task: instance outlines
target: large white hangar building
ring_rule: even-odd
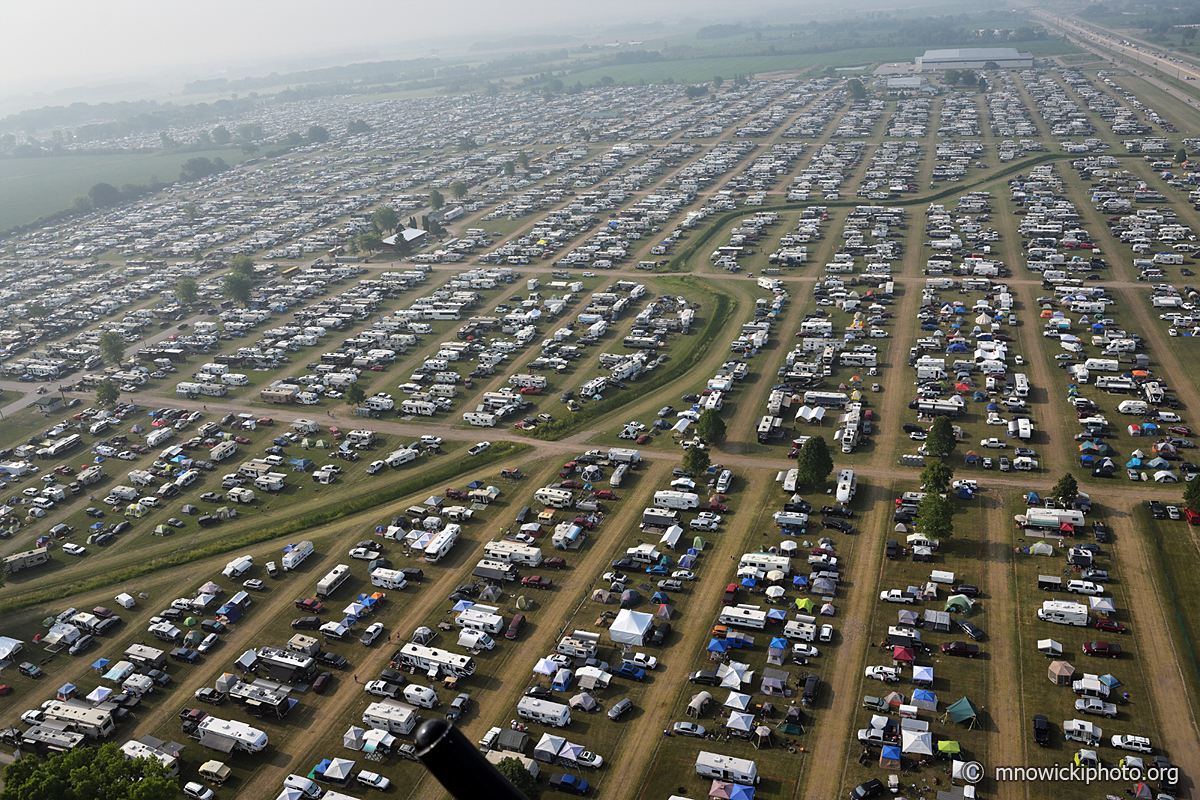
[[[982,69],[987,62],[993,62],[1002,68],[1029,68],[1033,66],[1033,56],[1028,53],[1019,53],[1015,48],[962,48],[960,49],[949,49],[927,50],[924,55],[915,59],[916,69],[920,71],[931,71],[951,69]]]

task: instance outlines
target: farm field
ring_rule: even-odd
[[[108,183],[118,188],[127,183],[148,184],[153,177],[168,185],[178,180],[180,168],[190,158],[203,157],[211,159],[219,157],[230,164],[240,163],[247,157],[238,150],[215,150],[203,152],[172,154],[124,154],[65,156],[30,159],[0,159],[0,226],[0,231],[31,222],[45,215],[69,208],[75,196],[86,195],[91,187],[100,182]]]
[[[372,121],[375,140],[226,175],[188,222],[173,216],[188,186],[163,205],[154,260],[100,253],[106,266],[38,290],[61,329],[11,313],[6,340],[39,334],[0,362],[4,585],[0,634],[22,644],[0,673],[13,692],[0,709],[8,743],[35,750],[41,704],[67,683],[70,703],[106,688],[140,698],[117,713],[116,743],[147,736],[183,743],[179,778],[194,782],[210,757],[231,767],[216,797],[274,797],[289,774],[362,796],[367,787],[330,781],[320,765],[337,756],[389,778],[392,796],[425,800],[447,796],[412,751],[414,724],[379,722],[380,707],[409,722],[450,715],[469,741],[504,758],[494,730],[536,766],[544,798],[564,796],[548,776],[568,772],[601,798],[707,798],[720,778],[755,785],[755,798],[834,798],[876,779],[908,797],[1041,797],[1041,783],[1003,779],[1000,768],[1163,758],[1180,770],[1169,797],[1193,797],[1200,763],[1196,609],[1200,547],[1183,498],[1196,450],[1196,260],[1200,174],[1172,161],[1176,149],[1199,150],[1189,115],[1131,77],[1056,65],[1037,69],[986,71],[987,88],[901,95],[869,80],[867,98],[852,102],[842,76],[765,80],[693,103],[663,87],[629,88],[658,104],[615,135],[541,148],[536,174],[502,175],[501,159],[447,145],[407,171],[384,159],[395,142],[458,129],[459,117]],[[492,161],[493,173],[470,186],[481,207],[448,221],[443,239],[363,261],[336,248],[389,197],[401,219],[427,214],[424,197]],[[733,60],[628,65],[619,82],[667,68],[678,82],[786,68]],[[110,672],[134,644],[204,651],[168,657],[152,693]],[[267,743],[253,748],[181,728],[188,708],[258,729]],[[548,138],[541,116],[495,102],[495,137]],[[258,268],[247,302],[227,301],[223,276],[241,248]],[[787,60],[787,69],[911,58],[900,49]],[[1055,783],[1064,800],[1134,792],[1136,780]],[[171,251],[193,226],[217,235],[189,264]],[[106,331],[118,332],[118,358],[82,369]],[[21,267],[55,256],[52,244],[25,238]],[[635,101],[596,90],[618,123]],[[1094,741],[1066,740],[1077,719],[1104,729]],[[274,569],[300,541],[314,552],[289,571]],[[1118,748],[1112,735],[1146,736],[1149,753]],[[176,302],[180,277],[197,282],[196,303]],[[734,759],[725,775],[703,765],[705,751]],[[1033,715],[1046,716],[1049,739],[1035,740]],[[360,736],[392,727],[374,752]],[[104,412],[96,385],[120,389]],[[96,605],[122,618],[97,629]],[[15,668],[26,659],[46,673],[34,679]],[[944,455],[930,450],[948,421]],[[95,642],[71,654],[85,628]],[[231,693],[208,706],[200,691]]]

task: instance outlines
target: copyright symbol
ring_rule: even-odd
[[[984,776],[984,769],[980,763],[976,761],[965,762],[960,772],[962,779],[971,784],[975,784],[982,780]]]

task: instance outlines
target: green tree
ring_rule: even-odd
[[[983,65],[983,69],[988,71],[992,71],[1001,69],[998,63],[994,61],[989,60]]]
[[[248,307],[253,290],[253,280],[244,274],[233,272],[226,275],[223,280],[223,292],[229,298]]]
[[[854,100],[861,100],[866,98],[867,94],[866,89],[861,80],[857,78],[851,78],[846,84],[848,96]]]
[[[115,366],[119,364],[123,361],[126,347],[125,343],[120,334],[114,331],[106,331],[99,336],[98,345],[101,354],[105,361],[111,365]]]
[[[927,492],[919,503],[917,513],[914,521],[918,530],[930,538],[936,539],[951,536],[953,532],[953,524],[954,504],[950,499],[934,492]]]
[[[32,319],[45,317],[48,313],[48,309],[43,304],[36,302],[30,302],[25,304],[26,314],[26,318]]]
[[[922,491],[928,492],[945,493],[953,480],[953,469],[944,462],[939,460],[930,462],[920,473],[920,478],[922,486]]]
[[[941,416],[935,419],[929,430],[925,451],[935,457],[942,457],[951,453],[956,445],[956,439],[950,417]]]
[[[946,84],[952,86],[958,83],[961,77],[961,73],[955,69],[947,69],[943,75],[943,79]]]
[[[698,86],[688,85],[684,91],[685,97],[692,101],[707,94],[706,88],[702,86]]]
[[[449,188],[454,198],[460,200],[467,196],[468,190],[466,184],[462,181],[453,181]]]
[[[257,145],[252,143],[245,143],[241,145],[241,150],[245,155],[252,156],[257,153],[259,149]]]
[[[429,192],[429,205],[432,210],[437,211],[441,209],[444,205],[444,197],[438,190],[434,189]]]
[[[81,748],[50,756],[43,760],[31,754],[6,766],[3,775],[4,788],[0,793],[0,800],[39,800],[50,798],[57,800],[172,800],[179,796],[180,788],[178,778],[168,777],[165,767],[155,760],[148,758],[126,760],[120,748],[113,742],[97,749]]]
[[[361,406],[366,397],[366,392],[358,381],[351,381],[347,386],[345,392],[345,398],[346,404],[355,407]]]
[[[108,408],[114,407],[119,400],[120,394],[120,387],[114,382],[106,380],[98,385],[96,391],[96,400],[97,404],[103,407]]]
[[[328,130],[322,126],[313,124],[307,131],[307,138],[310,143],[320,143],[327,142],[330,137]]]
[[[834,465],[824,438],[820,436],[813,436],[802,447],[797,457],[798,482],[815,488],[820,486],[833,471]]]
[[[1055,485],[1051,491],[1051,496],[1057,500],[1065,507],[1069,507],[1074,503],[1078,496],[1078,484],[1076,479],[1071,473],[1064,473]]]
[[[210,137],[212,141],[219,146],[224,146],[229,144],[232,140],[232,135],[224,125],[219,125],[212,130]]]
[[[1176,164],[1180,164],[1188,160],[1187,152],[1186,149],[1181,147],[1176,153],[1174,157],[1174,161]]]
[[[359,241],[357,236],[349,238],[346,244],[346,249],[350,256],[358,255],[361,251]]]
[[[703,476],[711,463],[711,460],[707,450],[694,446],[687,449],[684,454],[682,460],[682,468],[696,478]]]
[[[460,152],[467,152],[478,147],[476,140],[470,136],[463,136],[457,141],[456,149]]]
[[[92,211],[94,207],[91,200],[85,195],[79,195],[74,198],[70,209],[73,213],[80,214],[86,214]]]
[[[527,170],[529,166],[529,155],[523,151],[518,154],[517,159],[517,163],[523,170]]]
[[[230,260],[230,268],[233,273],[243,275],[253,280],[254,274],[254,261],[249,255],[239,255]]]
[[[503,168],[503,174],[510,177],[515,175],[515,164],[512,160],[504,161]]]
[[[700,416],[696,424],[697,434],[705,441],[711,443],[723,441],[726,434],[726,424],[717,411],[713,409],[706,409]]]
[[[367,132],[371,130],[370,126],[364,119],[359,119],[351,121],[347,125],[347,134],[358,134]]]
[[[88,196],[95,208],[107,208],[116,205],[121,199],[120,191],[115,187],[110,184],[101,182],[96,184],[89,189]]]
[[[290,131],[284,138],[283,142],[289,146],[297,146],[303,144],[305,140],[304,136],[297,131]]]
[[[497,770],[520,792],[530,800],[540,800],[542,789],[535,779],[520,761],[514,758],[504,758],[497,764]]]
[[[1183,504],[1185,508],[1200,512],[1200,476],[1184,483]]]
[[[193,220],[197,218],[199,211],[197,207],[194,203],[190,203],[183,206],[181,210],[186,219]]]
[[[380,233],[385,233],[394,230],[399,224],[399,216],[392,206],[384,205],[375,209],[371,218],[372,225],[375,230]]]
[[[724,79],[720,76],[715,76],[712,82],[712,86],[716,89],[720,89],[724,83]]]
[[[194,278],[186,277],[179,280],[176,285],[175,290],[176,296],[181,303],[185,305],[190,305],[195,303],[198,298],[198,285]]]
[[[359,236],[359,243],[361,248],[366,251],[376,251],[382,248],[382,238],[379,233],[372,231],[366,231]]]

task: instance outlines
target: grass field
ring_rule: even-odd
[[[165,155],[134,153],[121,154],[68,156],[31,159],[0,160],[0,230],[6,230],[68,208],[74,197],[86,194],[93,185],[103,182],[119,187],[127,183],[147,184],[154,178],[169,184],[177,180],[180,168],[190,158],[203,157],[214,159],[219,157],[231,165],[247,158],[238,150],[214,150],[201,152]]]

